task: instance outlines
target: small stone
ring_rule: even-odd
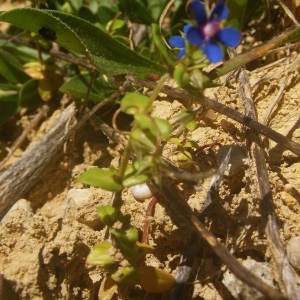
[[[298,236],[291,238],[287,244],[287,254],[289,261],[294,268],[299,271],[300,271],[300,237]]]
[[[10,208],[9,212],[11,212],[17,209],[21,209],[26,211],[28,212],[32,212],[31,204],[28,200],[24,199],[20,199]]]
[[[255,289],[250,287],[238,279],[236,277],[229,269],[224,274],[222,282],[233,296],[237,299],[250,300],[262,300],[266,298],[259,292]],[[245,259],[247,260],[242,261],[242,265],[252,272],[260,278],[266,283],[270,285],[270,286],[274,286],[273,281],[272,269],[268,263],[264,262],[258,262],[250,258]]]
[[[94,229],[98,229],[101,224],[101,221],[97,213],[96,209],[98,202],[93,195],[93,189],[82,189],[74,188],[68,191],[65,203],[65,209],[68,213],[68,216],[76,220],[80,223],[84,224]]]

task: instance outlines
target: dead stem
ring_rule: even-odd
[[[212,233],[207,230],[203,223],[201,223],[196,215],[192,211],[190,207],[187,203],[181,196],[178,190],[177,191],[167,178],[163,178],[159,186],[154,182],[149,183],[150,187],[155,195],[157,195],[160,204],[164,207],[174,223],[180,227],[183,225],[188,227],[192,231],[194,231],[210,245],[212,249],[228,268],[242,281],[260,291],[268,299],[284,299],[281,293],[272,287],[268,285],[239,263],[237,259],[233,257],[225,246],[221,243],[218,240]]]

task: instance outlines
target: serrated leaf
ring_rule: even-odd
[[[120,102],[122,111],[128,114],[132,114],[133,115],[137,113],[139,111],[143,111],[147,106],[149,102],[149,97],[137,93],[131,92],[127,92]]]
[[[116,177],[117,173],[116,170],[112,169],[103,169],[95,167],[88,170],[84,173],[79,176],[78,180],[83,183],[86,184],[101,188],[105,190],[112,191],[119,191],[123,188],[121,184],[117,182]]]
[[[143,76],[154,71],[161,73],[165,70],[151,61],[137,54],[125,46],[114,39],[108,34],[92,24],[78,17],[57,11],[32,9],[33,8],[22,8],[4,12],[0,16],[0,21],[10,22],[16,26],[37,33],[44,28],[53,31],[56,37],[55,42],[67,49],[73,52],[87,55],[99,70],[108,72],[111,74],[126,74],[130,73],[136,75]]]
[[[111,226],[116,220],[115,208],[110,205],[105,205],[103,206],[97,207],[97,211],[100,218],[103,224],[104,223],[106,225]]]
[[[98,265],[102,267],[107,267],[116,263],[115,259],[113,258],[115,251],[114,247],[113,246],[110,242],[105,241],[95,245],[89,254],[87,258],[87,263],[90,264],[94,265]]]
[[[60,88],[60,92],[69,94],[77,100],[80,100],[85,98],[87,94],[89,85],[91,80],[90,75],[86,74],[84,75],[77,75],[73,77],[68,81],[63,84]],[[89,95],[89,99],[95,103],[99,102],[104,98],[117,90],[111,86],[106,82],[102,78],[98,77],[93,84]]]

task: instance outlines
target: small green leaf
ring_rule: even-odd
[[[115,250],[113,246],[110,242],[105,241],[95,245],[89,254],[87,258],[87,263],[90,264],[94,265],[98,265],[102,267],[107,267],[112,265],[116,263],[115,259],[114,258]]]
[[[87,95],[88,90],[91,80],[90,75],[86,74],[84,75],[77,75],[73,77],[62,85],[59,90],[63,93],[66,93],[78,100],[84,99]],[[89,99],[95,103],[99,102],[104,98],[113,93],[116,89],[109,85],[109,83],[104,81],[104,78],[98,77],[93,84],[89,95]]]
[[[137,149],[141,147],[151,151],[155,149],[155,144],[152,138],[145,134],[145,132],[140,129],[135,129],[137,130],[132,131],[130,135],[131,139],[132,139],[131,142],[134,149]]]
[[[97,211],[99,216],[101,220],[105,225],[112,226],[115,221],[116,221],[116,217],[115,208],[110,205],[102,205],[104,206],[97,207]]]
[[[140,112],[142,111],[146,108],[149,102],[149,98],[146,96],[136,93],[131,92],[127,92],[120,102],[122,111],[128,114],[130,114],[135,115],[139,110]]]
[[[136,174],[126,177],[125,178],[122,183],[124,187],[128,187],[132,186],[146,182],[149,178],[149,175],[147,174],[141,174],[137,175]]]
[[[115,169],[103,169],[94,167],[86,171],[86,172],[79,176],[78,180],[83,183],[86,184],[101,188],[105,190],[112,191],[119,191],[123,188],[121,184],[117,182],[116,177],[117,173]]]
[[[170,136],[171,132],[171,126],[167,120],[159,118],[155,118],[155,121],[159,129],[161,136],[162,139],[166,139]]]
[[[111,275],[111,278],[116,282],[119,284],[132,285],[136,284],[139,280],[139,276],[135,268],[130,266],[131,267],[119,267],[117,271]]]
[[[136,242],[138,239],[138,232],[136,228],[131,228],[126,231],[121,230],[119,229],[111,228],[110,231],[111,235],[115,238],[116,242],[120,249],[124,254],[127,258],[127,259],[133,263],[135,263],[138,258],[138,249],[136,246]]]
[[[38,86],[39,82],[36,80],[33,79],[29,80],[24,84],[20,90],[19,96],[20,98],[20,105],[29,109],[34,109],[41,105],[43,103],[39,94],[38,90]]]

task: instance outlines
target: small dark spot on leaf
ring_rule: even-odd
[[[48,28],[44,27],[40,28],[42,29],[39,29],[38,33],[45,39],[51,41],[55,41],[57,38],[55,31],[52,30]]]

